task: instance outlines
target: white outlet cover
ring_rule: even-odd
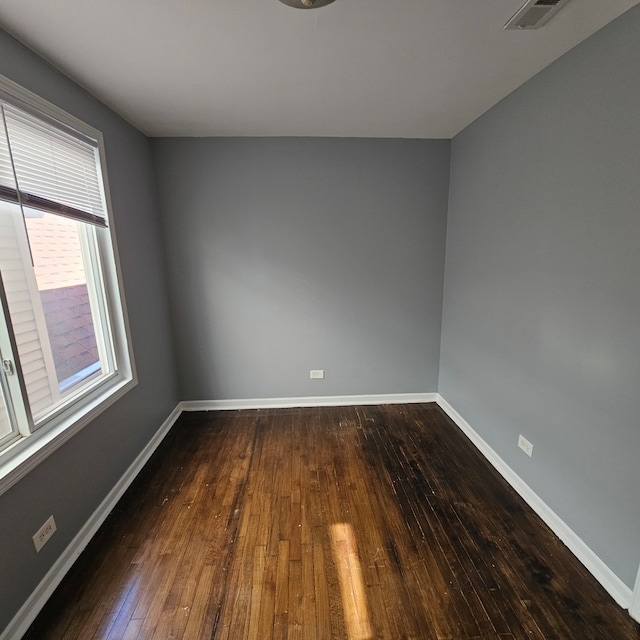
[[[533,444],[530,442],[520,434],[518,440],[518,447],[523,451],[530,457],[532,457],[533,448]]]
[[[32,537],[36,552],[39,552],[57,530],[57,527],[53,515],[47,519],[47,520]]]
[[[310,370],[310,379],[324,379],[324,370]]]

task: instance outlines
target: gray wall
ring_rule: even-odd
[[[162,139],[153,145],[170,277],[170,288],[182,398],[187,400],[419,392],[437,391],[450,142],[442,141],[323,139],[283,139]],[[325,369],[325,381],[309,380],[309,369]]]
[[[179,399],[172,350],[163,262],[156,212],[155,188],[148,139],[0,30],[0,73],[10,78],[102,131],[104,135],[115,223],[139,382],[138,386],[68,442],[0,498],[0,630],[6,626],[58,557],[173,409]],[[55,515],[58,531],[38,555],[30,538],[51,513]]]
[[[640,559],[640,82],[640,6],[627,13],[552,65],[462,132],[453,142],[440,379],[440,392],[519,475],[573,528],[628,586],[632,587]],[[520,432],[535,445],[532,460],[515,446]]]

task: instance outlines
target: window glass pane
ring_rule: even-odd
[[[19,206],[0,201],[0,236],[8,251],[3,251],[0,260],[11,318],[32,415],[36,424],[53,410],[70,400],[87,386],[113,372],[112,358],[104,337],[109,335],[104,313],[97,301],[104,299],[100,278],[94,276],[97,271],[94,227],[68,218],[25,208],[23,217]]]
[[[63,399],[87,383],[111,371],[105,355],[107,349],[100,338],[104,334],[100,309],[92,307],[92,297],[88,288],[96,289],[97,283],[92,281],[91,251],[89,245],[93,240],[93,230],[85,224],[59,216],[25,210],[27,231],[32,257],[37,287],[53,362],[57,391]]]

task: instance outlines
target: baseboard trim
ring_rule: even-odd
[[[626,609],[630,607],[632,600],[632,592],[608,566],[590,548],[506,463],[453,407],[443,397],[438,394],[437,403],[500,474],[537,514],[598,581],[619,605]],[[640,590],[640,586],[636,584],[636,590]]]
[[[640,623],[640,567],[637,575],[629,609],[629,613],[631,617]]]
[[[342,396],[322,396],[279,398],[238,399],[190,401],[181,401],[180,406],[183,411],[212,411],[250,409],[281,408],[372,405],[384,404],[426,403],[437,402],[438,393],[401,393],[397,394],[352,395]]]
[[[8,625],[0,635],[0,640],[12,640],[22,637],[72,566],[98,530],[112,510],[174,424],[182,411],[179,403],[145,447],[70,543]]]

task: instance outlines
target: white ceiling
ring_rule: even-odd
[[[274,0],[0,0],[0,25],[94,94],[149,136],[319,136],[451,138],[519,85],[640,0],[572,0],[546,26],[534,31],[503,31],[502,27],[524,0],[339,0],[321,9],[298,10]]]

